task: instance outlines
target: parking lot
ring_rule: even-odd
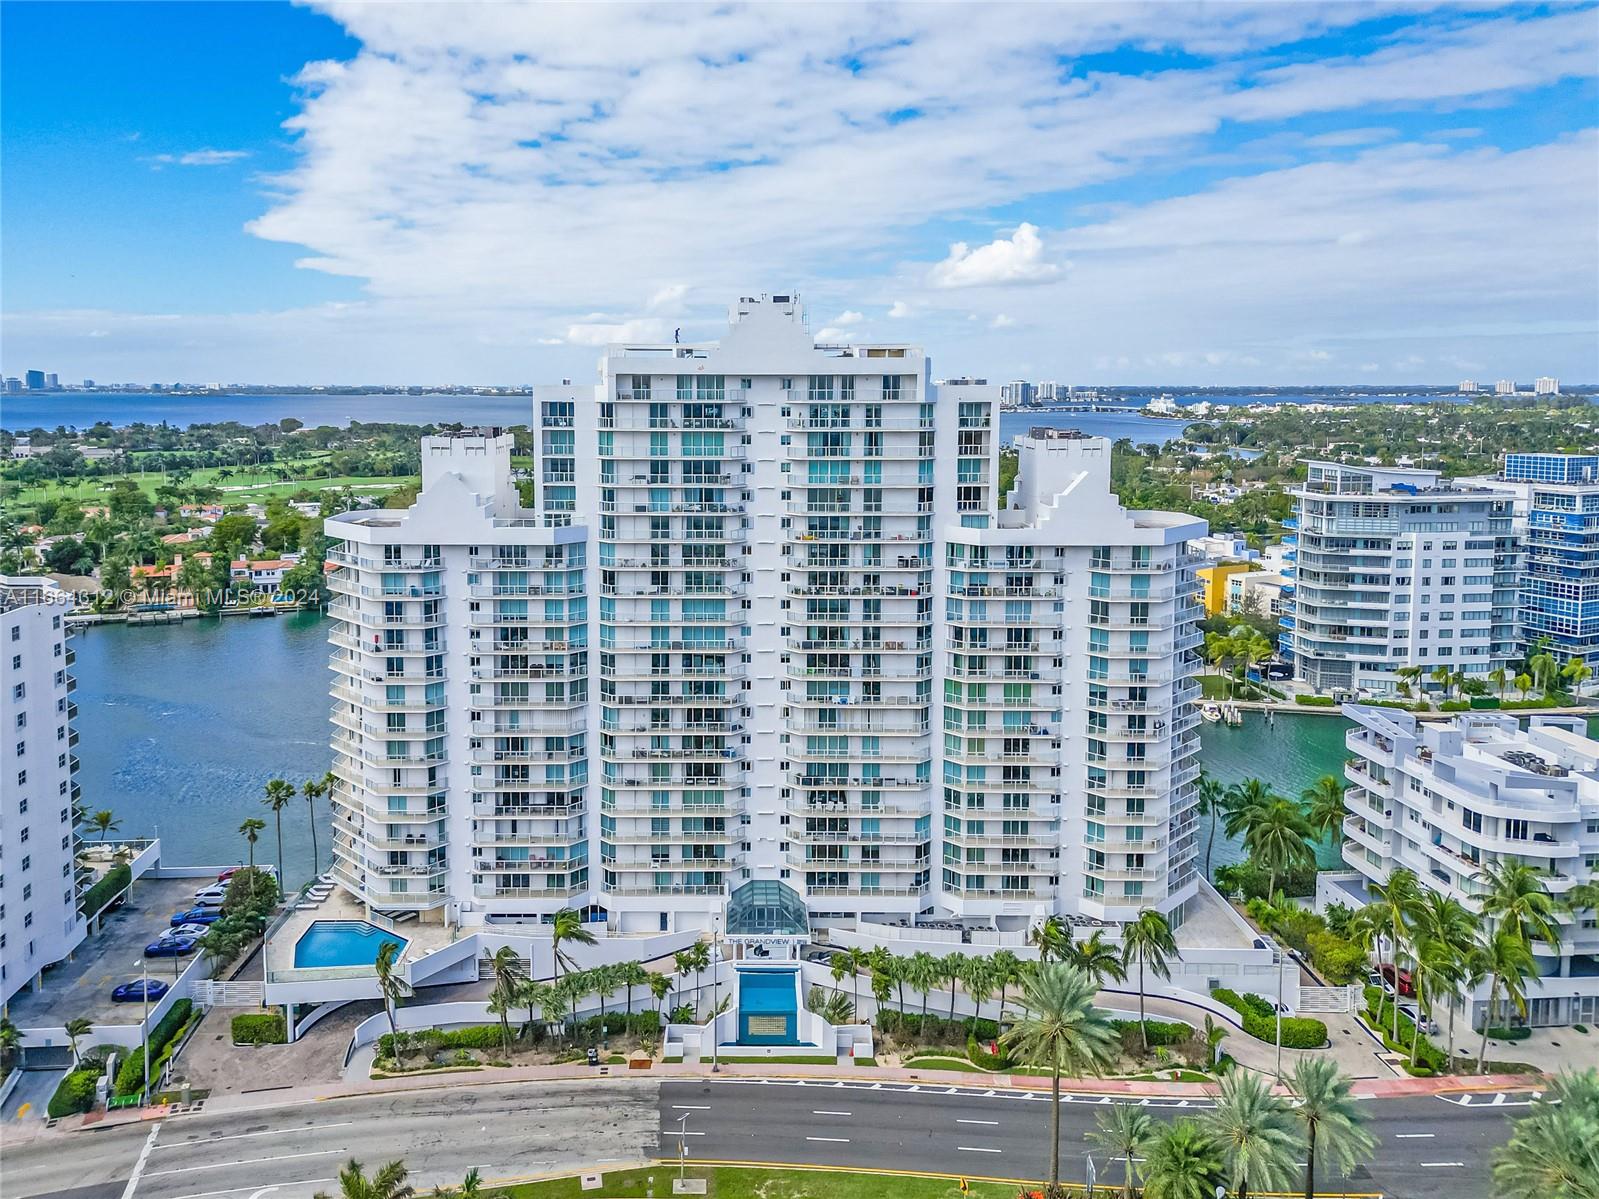
[[[63,1026],[67,1020],[83,1016],[97,1024],[138,1023],[140,1004],[117,1004],[109,996],[115,985],[139,979],[143,948],[168,928],[171,914],[184,907],[205,879],[142,879],[135,882],[124,905],[107,916],[100,931],[79,944],[72,961],[65,961],[46,971],[41,991],[23,990],[15,995],[9,1004],[9,1017],[19,1028]],[[149,958],[149,977],[170,980],[193,960],[193,955],[182,958]]]

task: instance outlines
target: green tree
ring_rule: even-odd
[[[1570,685],[1571,690],[1575,692],[1580,691],[1582,684],[1592,677],[1593,671],[1581,656],[1575,656],[1567,661],[1560,672],[1561,677]]]
[[[109,810],[101,810],[94,813],[89,819],[88,824],[92,829],[100,834],[100,839],[103,843],[110,833],[120,829],[120,821],[115,818],[113,812]]]
[[[1123,1163],[1124,1180],[1123,1187],[1123,1199],[1133,1199],[1138,1170],[1137,1164],[1147,1145],[1155,1135],[1154,1120],[1141,1108],[1128,1104],[1117,1103],[1096,1111],[1096,1127],[1086,1133],[1087,1140],[1110,1152],[1112,1163],[1119,1158]]]
[[[1561,943],[1558,921],[1561,905],[1549,891],[1545,874],[1518,860],[1506,859],[1487,863],[1473,878],[1480,888],[1480,909],[1495,930],[1507,930],[1531,947],[1532,939],[1542,940],[1552,951],[1558,951]]]
[[[966,955],[956,952],[944,956],[939,962],[942,979],[950,985],[950,1000],[949,1019],[953,1022],[957,990],[967,959]]]
[[[1351,1093],[1352,1080],[1340,1074],[1334,1061],[1328,1058],[1300,1057],[1287,1082],[1298,1102],[1292,1113],[1304,1128],[1307,1144],[1304,1199],[1314,1199],[1318,1153],[1325,1153],[1345,1175],[1375,1151],[1377,1141],[1364,1127],[1365,1117]]]
[[[362,1164],[353,1157],[339,1173],[339,1186],[341,1199],[412,1199],[414,1188],[406,1184],[408,1172],[402,1161],[395,1160],[384,1165],[369,1179],[365,1176]],[[317,1192],[313,1199],[331,1199],[325,1192]]]
[[[1029,943],[1038,948],[1040,962],[1062,961],[1071,942],[1070,926],[1060,916],[1050,915],[1029,930]]]
[[[254,852],[260,833],[266,826],[264,821],[257,818],[248,818],[240,824],[239,831],[247,843],[249,874],[249,887],[253,891],[256,875],[254,868]]]
[[[671,992],[673,985],[671,977],[662,973],[650,973],[648,984],[652,996],[656,1002],[657,1023],[662,1023],[662,1006],[667,995]]]
[[[528,973],[515,949],[508,945],[503,945],[490,957],[489,961],[493,982],[490,996],[498,1002],[504,1052],[509,1055],[511,1038],[508,1017],[508,1011],[517,1001],[520,984],[528,977]]]
[[[1069,947],[1066,960],[1085,972],[1095,983],[1097,987],[1103,987],[1106,978],[1119,982],[1126,980],[1125,966],[1118,948],[1106,942],[1103,930],[1096,930],[1090,937]]]
[[[1501,991],[1509,1004],[1522,1015],[1526,1014],[1525,980],[1538,972],[1529,946],[1510,929],[1502,927],[1491,935],[1481,950],[1478,960],[1478,973],[1491,981],[1488,1002],[1483,1015],[1477,1073],[1483,1073],[1490,1028],[1494,1025]]]
[[[1239,1199],[1248,1199],[1251,1189],[1282,1190],[1290,1185],[1297,1165],[1298,1146],[1290,1104],[1273,1094],[1269,1084],[1259,1075],[1236,1068],[1222,1077],[1214,1108],[1203,1117],[1204,1125],[1216,1143],[1224,1165],[1224,1179]]]
[[[1301,808],[1291,801],[1276,796],[1268,806],[1251,809],[1252,818],[1245,832],[1244,845],[1250,857],[1268,871],[1268,893],[1275,896],[1277,877],[1302,869],[1314,868],[1315,855],[1308,841],[1311,831]]]
[[[1219,818],[1227,813],[1227,790],[1219,780],[1202,772],[1197,783],[1198,814],[1208,818],[1209,827],[1206,845],[1204,876],[1207,881],[1213,877],[1211,868],[1212,852]]]
[[[319,780],[306,780],[301,789],[307,804],[311,839],[313,862],[312,877],[316,877],[320,868],[320,858],[317,840],[317,823],[316,800],[330,794],[334,785],[335,777],[330,770]]]
[[[1590,1069],[1581,1073],[1560,1075],[1551,1081],[1525,1117],[1515,1121],[1509,1141],[1493,1154],[1493,1176],[1498,1199],[1599,1199],[1599,1074]]]
[[[1454,898],[1429,890],[1422,898],[1415,915],[1415,927],[1418,973],[1429,996],[1447,995],[1449,1003],[1448,1038],[1447,1056],[1452,1068],[1454,1056],[1456,1001],[1461,990],[1472,983],[1470,965],[1472,955],[1478,947],[1478,919],[1466,906]],[[1413,1042],[1412,1060],[1416,1047]]]
[[[375,978],[391,1032],[397,1043],[398,1033],[395,1012],[401,1001],[412,993],[409,983],[402,977],[398,969],[399,942],[384,940],[380,944],[374,964]]]
[[[632,1026],[631,1017],[633,1013],[634,988],[648,987],[651,975],[640,962],[635,960],[619,964],[619,983],[625,989],[627,1018],[630,1031]]]
[[[1011,1056],[1035,1068],[1048,1068],[1051,1079],[1051,1143],[1047,1197],[1060,1194],[1060,1082],[1062,1075],[1101,1074],[1115,1058],[1116,1034],[1103,1014],[1093,1007],[1095,984],[1081,971],[1066,963],[1042,963],[1025,980],[1020,998],[1021,1015],[1000,1038]]]
[[[568,906],[559,910],[553,915],[551,937],[555,979],[559,981],[563,968],[571,970],[575,960],[563,949],[567,944],[589,946],[597,944],[596,936],[584,926],[580,912]]]
[[[853,999],[856,1012],[860,1010],[859,997],[860,975],[869,966],[870,956],[866,950],[856,947],[842,949],[838,956],[844,961],[852,979]]]
[[[1135,921],[1127,922],[1123,927],[1122,961],[1125,967],[1136,961],[1138,970],[1139,1010],[1140,1035],[1144,1050],[1148,1051],[1148,1033],[1145,1015],[1145,978],[1146,970],[1161,978],[1170,978],[1169,959],[1181,956],[1167,920],[1159,912],[1146,908]]]
[[[1215,1141],[1202,1125],[1192,1119],[1181,1119],[1168,1126],[1150,1141],[1145,1153],[1143,1199],[1212,1199],[1223,1170],[1221,1155]]]
[[[983,1004],[992,998],[997,985],[995,971],[989,957],[976,955],[964,959],[960,969],[960,981],[974,1004],[974,1017],[981,1018]]]
[[[296,797],[296,789],[283,779],[272,779],[265,786],[265,794],[262,802],[274,815],[276,827],[277,866],[280,883],[284,879],[281,824],[282,812]]]
[[[930,991],[942,981],[941,967],[938,959],[923,950],[913,955],[906,964],[906,982],[922,996],[921,1016],[924,1025]]]
[[[1396,977],[1405,955],[1413,946],[1412,927],[1419,911],[1421,894],[1416,875],[1406,867],[1392,870],[1386,883],[1368,883],[1368,891],[1373,898],[1356,915],[1351,924],[1351,934],[1370,951],[1377,943],[1379,937],[1385,937],[1391,946]],[[1393,1041],[1399,1042],[1397,1002],[1393,1007]]]
[[[998,1022],[1003,1024],[1008,989],[1021,981],[1021,962],[1015,953],[1007,949],[1000,949],[990,956],[989,960],[993,975],[993,981],[999,993],[999,1005]]]
[[[80,1056],[78,1045],[78,1038],[88,1036],[92,1031],[94,1026],[92,1021],[86,1018],[79,1017],[67,1021],[64,1030],[69,1040],[73,1060],[75,1064],[79,1062]]]
[[[1345,801],[1346,783],[1336,776],[1329,774],[1322,776],[1310,787],[1304,791],[1302,797],[1305,803],[1305,819],[1310,830],[1323,840],[1340,832],[1347,812]]]

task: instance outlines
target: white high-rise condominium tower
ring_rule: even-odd
[[[780,881],[803,897],[814,920],[937,912],[1024,922],[1045,911],[1121,918],[1151,905],[1176,914],[1192,891],[1194,578],[1183,544],[1206,528],[1191,516],[1123,511],[1109,493],[1109,443],[1041,434],[1023,440],[1014,509],[998,509],[997,387],[934,384],[921,350],[901,344],[817,348],[794,295],[741,299],[720,343],[612,346],[596,386],[539,388],[534,409],[536,510],[522,509],[510,480],[508,435],[451,435],[423,443],[424,490],[410,512],[358,513],[328,521],[337,563],[336,872],[345,885],[378,907],[435,909],[445,918],[529,919],[565,906],[602,910],[620,932],[705,928],[730,891],[749,881]]]
[[[1299,677],[1316,691],[1360,690],[1387,695],[1401,686],[1426,687],[1438,668],[1480,678],[1520,657],[1516,639],[1517,542],[1513,529],[1513,498],[1499,491],[1444,480],[1438,471],[1357,466],[1309,460],[1306,482],[1293,492],[1299,521],[1295,595],[1287,602],[1291,644]]]
[[[1534,391],[1535,395],[1542,396],[1560,395],[1560,388],[1558,379],[1551,377],[1539,377],[1535,380]]]
[[[78,761],[72,752],[77,737],[71,726],[76,709],[69,696],[76,685],[67,669],[72,660],[63,618],[70,605],[49,579],[0,577],[0,645],[4,658],[0,727],[4,730],[4,777],[0,781],[0,1006],[40,975],[41,969],[66,957],[85,936],[85,924],[78,912],[74,841]]]

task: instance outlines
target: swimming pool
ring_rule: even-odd
[[[369,966],[375,963],[381,946],[387,942],[397,944],[402,953],[408,942],[405,938],[362,921],[324,921],[314,921],[295,943],[294,968],[309,968]]]

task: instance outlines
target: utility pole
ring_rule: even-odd
[[[143,1058],[144,1074],[143,1091],[147,1100],[150,1086],[150,1061],[149,992],[148,959],[141,955],[140,962],[142,985],[142,1002],[143,1014],[141,1028],[143,1035]]]
[[[686,1124],[690,1114],[686,1112],[680,1118],[680,1126],[679,1181],[684,1180],[686,1168]]]
[[[1276,1018],[1275,1024],[1276,1030],[1276,1074],[1278,1082],[1282,1082],[1282,1020],[1283,998],[1283,962],[1286,955],[1280,946],[1276,946],[1276,953],[1278,990],[1277,988]]]
[[[711,966],[713,973],[713,1013],[710,1025],[713,1042],[713,1060],[712,1073],[719,1073],[719,1022],[720,1018],[719,1003],[719,968],[721,963],[720,940],[722,913],[718,910],[712,914],[713,926],[713,949]]]

